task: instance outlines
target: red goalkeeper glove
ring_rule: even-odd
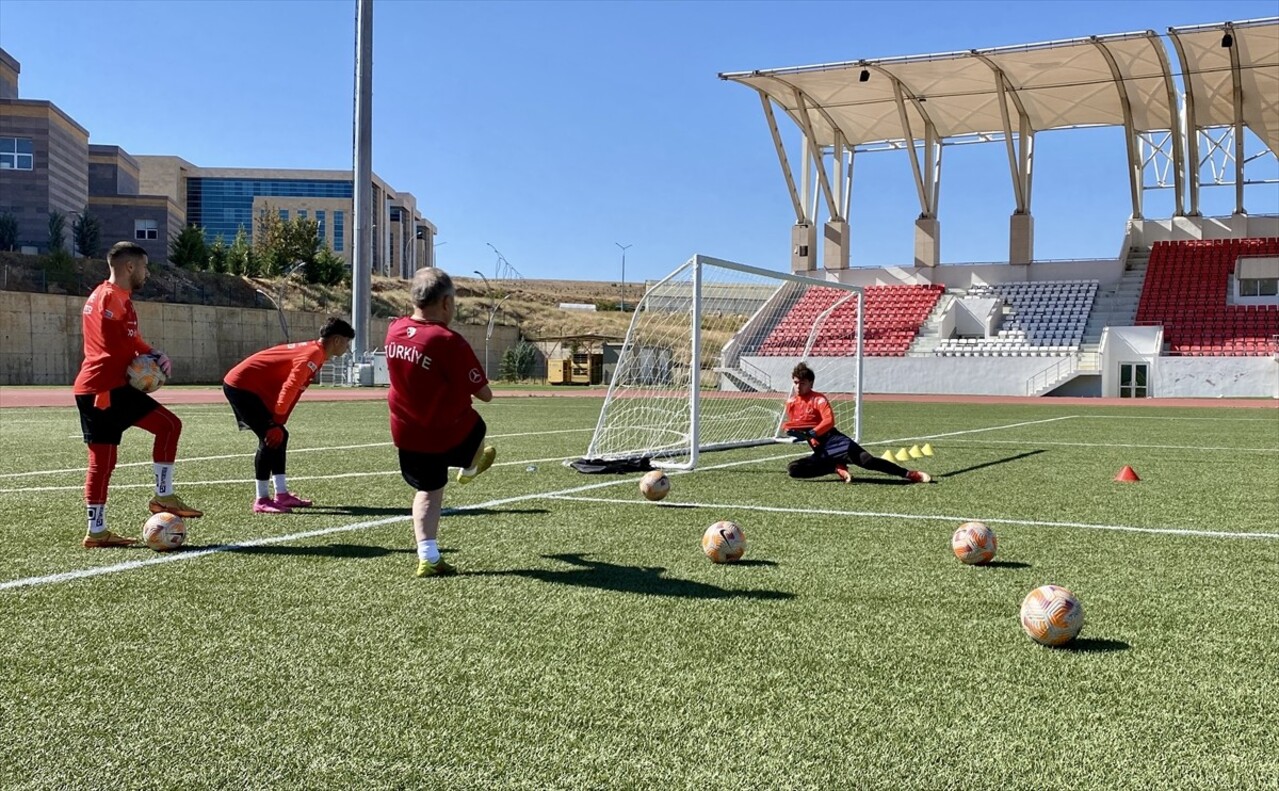
[[[263,440],[267,447],[272,448],[278,448],[283,442],[285,437],[283,427],[273,423],[265,432]]]

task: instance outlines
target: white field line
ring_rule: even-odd
[[[973,440],[964,440],[960,439],[947,444],[964,445],[978,445],[993,444],[1031,446],[1062,446],[1092,448],[1153,449],[1204,451],[1224,451],[1266,453],[1279,453],[1279,448],[1248,448],[1217,446],[1142,444],[1072,442],[1060,441],[1020,440],[993,440],[989,439]]]
[[[392,446],[391,442],[372,443],[312,448],[289,449],[289,453],[307,453]],[[494,439],[572,433],[583,433],[594,429],[583,428],[489,435],[487,438]],[[65,469],[0,473],[0,478],[9,478],[72,473],[84,473],[86,468],[63,468]],[[237,453],[200,457],[178,458],[179,465],[194,462],[243,458],[251,458],[254,453]],[[116,469],[152,465],[151,461],[116,464]],[[81,437],[79,433],[72,437]]]
[[[928,521],[941,521],[959,524],[969,521],[979,521],[989,524],[1003,524],[1041,527],[1070,528],[1201,537],[1247,539],[1279,539],[1279,533],[1214,531],[1174,528],[1147,528],[1131,526],[1002,518],[858,511],[830,509],[777,507],[754,505],[680,502],[676,503],[664,503],[657,507],[700,509],[714,509],[720,512],[739,510],[807,515],[824,515]],[[616,500],[599,497],[580,497],[567,494],[546,495],[546,499],[571,502],[596,503],[614,505],[635,505],[653,507],[649,502],[634,500]]]
[[[927,440],[1007,429],[1074,419],[1079,415],[1067,415],[1057,417],[1030,421],[1026,421],[1010,424],[1003,424],[995,426],[936,434],[924,435],[885,440],[871,441],[858,444],[869,445],[875,445],[896,444],[902,442],[912,442],[922,440]]]
[[[11,589],[66,582],[102,575],[132,570],[148,566],[195,559],[218,553],[245,548],[277,544],[411,521],[411,514],[404,515],[278,536],[249,540],[241,542],[170,554],[160,554],[146,559],[34,577],[23,578],[0,582],[0,591]],[[567,495],[622,485],[636,485],[633,476],[560,490],[548,493],[541,492],[443,509],[445,515]]]
[[[401,474],[400,469],[379,471],[368,471],[308,476],[288,476],[289,482],[320,480],[332,480],[367,477],[396,476]],[[83,485],[30,487],[0,490],[0,494],[42,492],[79,491],[83,489]],[[225,480],[206,480],[186,482],[180,482],[181,487],[244,484],[253,484],[253,479],[229,479]],[[492,466],[496,467],[512,466],[565,461],[563,456],[518,461],[498,462]],[[111,489],[149,489],[154,487],[153,483],[113,484]]]
[[[866,445],[894,444],[1000,430],[1069,419],[1076,416],[1063,416],[1048,419],[993,426],[946,433],[867,442]],[[310,476],[290,476],[290,481],[329,480],[399,474],[398,470],[385,471],[368,471]],[[0,494],[69,491],[79,491],[83,485],[69,485],[0,489]],[[765,461],[807,455],[805,451],[799,453],[781,454],[760,459],[749,459],[698,468],[703,470],[728,468]],[[222,485],[252,483],[250,479],[229,479],[180,482],[182,486]],[[502,463],[494,466],[511,466],[519,464],[542,463],[552,461],[563,461],[562,457]],[[117,484],[114,489],[152,488],[151,483]],[[586,431],[591,429],[571,429],[561,433],[572,431]],[[671,474],[687,473],[689,471],[671,471]],[[534,435],[553,432],[530,432]],[[493,435],[498,436],[516,436],[512,435]]]
[[[1181,416],[1143,416],[1082,414],[1078,417],[1102,420],[1153,420],[1176,421],[1201,421],[1224,422],[1256,422],[1279,423],[1279,414],[1272,418],[1233,418],[1211,417]]]
[[[169,555],[161,555],[147,559],[105,566],[0,582],[0,590],[58,583],[134,569],[157,564],[197,558],[220,552],[232,551],[238,548],[276,544],[397,523],[411,520],[411,514],[402,516],[338,526],[282,536],[270,537]],[[582,492],[623,485],[634,485],[634,478],[628,477],[546,493],[537,493],[490,501],[473,505],[448,508],[443,511],[449,514],[539,499],[553,499]],[[800,453],[779,454],[703,467],[700,471],[728,468],[747,464],[768,462],[806,454]],[[950,436],[1019,427],[1027,423],[1012,424],[960,431],[938,436]],[[894,443],[925,437],[916,437],[884,441]],[[530,461],[506,462],[506,464],[526,464]],[[1069,418],[1055,418],[1043,421],[1031,421],[1039,423]]]

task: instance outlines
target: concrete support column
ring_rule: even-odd
[[[1028,265],[1033,261],[1034,239],[1034,221],[1032,215],[1014,213],[1010,218],[1009,253],[1009,263],[1016,265]]]
[[[850,256],[848,235],[849,231],[849,224],[845,221],[830,221],[824,224],[823,267],[827,270],[848,270]]]
[[[814,226],[807,224],[798,223],[792,227],[792,233],[791,237],[792,245],[791,272],[796,273],[805,273],[814,271],[816,267],[817,234]]]
[[[936,267],[940,262],[940,221],[934,217],[921,217],[915,221],[915,257],[914,266],[919,267]]]

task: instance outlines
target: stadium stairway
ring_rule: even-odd
[[[1131,248],[1125,263],[1125,270],[1119,283],[1099,289],[1085,329],[1081,348],[1083,352],[1099,352],[1101,336],[1107,326],[1133,326],[1147,271],[1150,253],[1148,248]]]
[[[947,289],[939,298],[934,308],[922,325],[914,341],[908,350],[907,356],[917,356],[932,355],[934,351],[941,342],[940,331],[940,325],[951,305],[957,299],[962,298],[964,291],[960,289]]]

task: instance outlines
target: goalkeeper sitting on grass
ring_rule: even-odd
[[[788,435],[808,443],[814,452],[809,456],[792,461],[788,466],[789,477],[803,479],[820,477],[834,473],[846,484],[854,480],[847,467],[851,464],[867,469],[906,479],[913,483],[927,483],[932,481],[930,474],[916,470],[908,470],[894,463],[872,455],[850,438],[836,429],[834,417],[829,401],[823,394],[813,390],[816,374],[803,362],[799,362],[791,372],[795,391],[787,400],[782,428]]]

